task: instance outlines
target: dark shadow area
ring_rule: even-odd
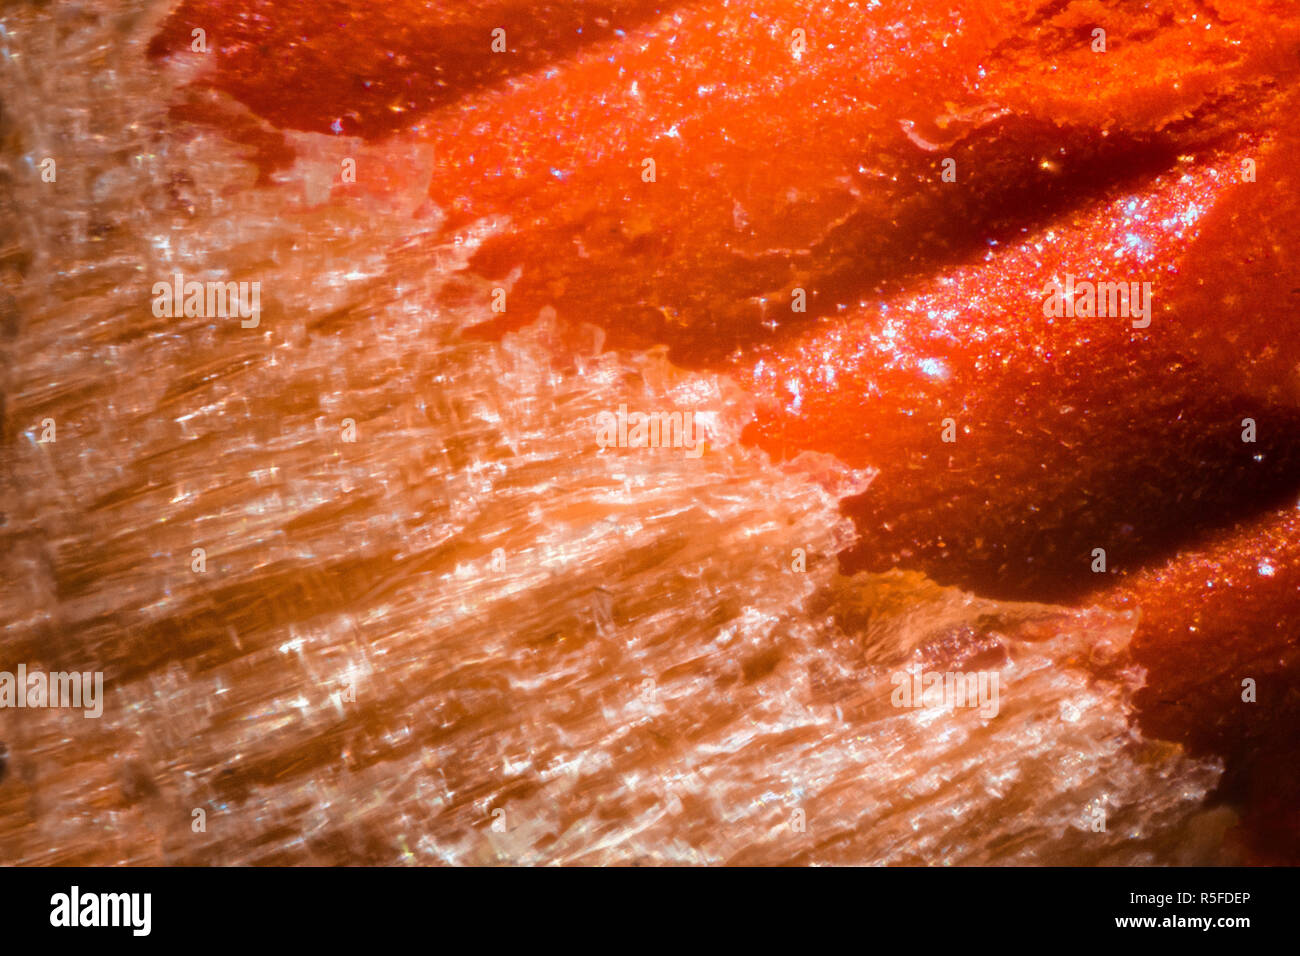
[[[324,134],[335,133],[377,139],[410,127],[429,111],[647,23],[678,5],[670,0],[599,0],[595,2],[502,0],[472,6],[395,2],[365,6],[338,0],[251,0],[237,5],[210,0],[183,0],[150,43],[148,55],[157,58],[193,50],[195,29],[200,29],[217,69],[209,81],[276,126]],[[504,31],[500,53],[492,48],[497,29]]]
[[[1083,358],[1065,362],[1045,381],[1035,380],[1044,370],[1026,370],[999,382],[996,389],[974,390],[962,421],[971,431],[954,444],[939,444],[934,421],[915,421],[900,408],[897,423],[880,429],[880,473],[866,494],[843,501],[844,512],[854,518],[861,540],[840,557],[845,573],[901,567],[923,571],[937,582],[998,599],[1070,603],[1081,601],[1144,566],[1163,561],[1200,536],[1291,501],[1300,489],[1300,410],[1216,394],[1213,382],[1198,379],[1176,360],[1136,353],[1123,369],[1095,369]],[[1242,421],[1247,416],[1260,424],[1256,443],[1242,442]],[[1098,548],[1105,551],[1105,572],[1093,571]]]

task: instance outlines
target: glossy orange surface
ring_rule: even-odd
[[[1250,274],[1187,267],[1208,216],[1217,230],[1237,195],[1249,195],[1259,184],[1238,181],[1243,161],[1261,154],[1251,144],[1204,162],[1185,161],[1141,188],[1117,189],[1006,246],[992,243],[980,260],[942,272],[850,312],[844,319],[763,354],[741,377],[766,400],[749,434],[778,456],[813,449],[880,472],[868,492],[845,505],[857,521],[863,539],[844,559],[848,568],[878,571],[897,565],[920,567],[937,580],[1004,597],[1072,601],[1097,588],[1092,549],[1105,548],[1108,574],[1126,574],[1228,516],[1248,514],[1294,492],[1299,454],[1296,407],[1251,389],[1241,372],[1218,374],[1197,360],[1205,342],[1227,343],[1235,329],[1193,325],[1205,312],[1182,313],[1184,302],[1245,294]],[[1136,329],[1130,316],[1045,316],[1048,284],[1068,278],[1150,284],[1150,326]],[[1285,217],[1267,242],[1292,243],[1293,224]],[[1297,358],[1292,342],[1274,339],[1267,361],[1279,350]],[[1246,417],[1256,422],[1256,441],[1242,441]],[[1238,366],[1249,370],[1254,354],[1242,349]],[[1230,243],[1221,255],[1239,254]]]
[[[1293,756],[1300,729],[1300,641],[1296,641],[1300,611],[1300,502],[1290,501],[1285,507],[1237,524],[1136,575],[1112,595],[1118,606],[1140,609],[1141,617],[1134,643],[1135,656],[1148,672],[1148,684],[1139,694],[1143,727],[1149,734],[1186,744],[1193,753],[1221,756],[1227,769],[1219,790],[1225,799],[1245,808],[1250,850],[1264,863],[1293,863],[1300,854],[1300,816],[1296,811],[1300,782]]]
[[[515,7],[498,3],[458,5],[436,14],[420,3],[362,10],[350,4],[186,4],[168,21],[153,50],[181,49],[192,25],[211,21],[217,72],[209,81],[280,126],[374,136],[413,127],[439,146],[431,194],[459,226],[485,216],[509,216],[514,229],[488,241],[475,258],[475,272],[499,281],[518,268],[505,325],[527,324],[547,304],[574,321],[601,320],[618,344],[670,343],[682,363],[712,362],[812,315],[837,313],[881,284],[977,253],[983,244],[1069,206],[1092,187],[1165,164],[1177,151],[1253,125],[1300,66],[1290,54],[1300,29],[1279,0],[1185,15],[1178,2],[1145,3],[1141,10],[1012,0],[859,5],[762,1],[693,4],[654,20],[647,5]],[[589,47],[591,17],[644,26]],[[525,50],[491,52],[493,24],[531,44]],[[1093,52],[1091,30],[1106,28],[1107,52]],[[795,288],[807,295],[807,314],[790,311]],[[462,96],[517,72],[518,78],[475,96]],[[942,181],[944,158],[956,161],[956,182]]]

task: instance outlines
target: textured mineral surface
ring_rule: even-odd
[[[30,863],[327,863],[1152,864],[1300,862],[1300,779],[1293,767],[1300,657],[1300,379],[1297,375],[1300,18],[1282,0],[1048,0],[368,3],[357,0],[184,0],[14,8],[0,29],[0,494],[0,670],[103,672],[103,717],[57,708],[0,709],[0,861]],[[256,314],[215,313],[185,282],[256,284]],[[627,411],[656,417],[652,443]]]

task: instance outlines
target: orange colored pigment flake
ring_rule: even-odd
[[[1213,373],[1219,388],[1275,397],[1292,405],[1300,401],[1300,191],[1296,187],[1296,172],[1300,167],[1300,125],[1293,106],[1274,142],[1256,156],[1245,156],[1232,178],[1239,181],[1208,209],[1199,225],[1199,238],[1180,260],[1179,281],[1166,290],[1166,305],[1178,321],[1174,333],[1197,362]]]
[[[1224,757],[1227,772],[1220,788],[1224,797],[1246,808],[1252,847],[1263,861],[1283,862],[1300,857],[1300,777],[1293,758],[1296,739],[1300,739],[1300,698],[1293,692],[1300,678],[1300,641],[1296,640],[1300,611],[1300,512],[1293,501],[1280,510],[1240,524],[1212,542],[1189,548],[1174,559],[1139,573],[1114,594],[1118,604],[1142,611],[1133,646],[1136,658],[1147,670],[1147,686],[1139,693],[1143,729],[1151,735],[1184,743],[1195,753]]]
[[[1259,153],[1251,146],[1200,165],[1184,164],[1138,192],[1112,191],[1111,197],[1003,248],[990,246],[982,262],[953,269],[852,310],[842,320],[765,354],[741,376],[765,401],[749,436],[778,456],[809,449],[834,454],[853,466],[880,470],[869,491],[845,504],[857,522],[862,539],[844,558],[848,568],[880,571],[898,565],[923,569],[937,580],[1001,597],[1066,600],[1096,588],[1092,549],[1105,548],[1108,572],[1126,573],[1206,524],[1253,511],[1293,489],[1300,458],[1300,411],[1226,384],[1199,367],[1178,306],[1188,285],[1204,291],[1207,279],[1225,295],[1235,286],[1234,274],[1191,274],[1181,264],[1197,245],[1200,221],[1223,198],[1249,186],[1235,182],[1244,159]],[[1127,315],[1050,316],[1053,282],[1120,283],[1148,298],[1149,315],[1140,318],[1135,298]],[[1244,418],[1260,424],[1256,443],[1242,442]]]
[[[548,304],[565,320],[603,322],[614,344],[671,344],[682,363],[711,362],[817,314],[831,314],[884,283],[976,254],[982,244],[1064,210],[1098,185],[1167,165],[1175,153],[1260,122],[1300,63],[1294,54],[1300,29],[1285,2],[1207,3],[1193,13],[1174,0],[1143,4],[984,0],[845,5],[783,0],[707,3],[671,10],[629,0],[600,4],[461,4],[431,12],[422,4],[190,2],[173,15],[153,45],[155,54],[186,49],[193,26],[206,26],[217,62],[207,81],[280,126],[381,136],[424,116],[421,133],[436,143],[437,165],[429,192],[456,228],[483,217],[509,217],[511,228],[484,243],[472,271],[498,282],[519,271],[503,319],[483,308],[495,328],[527,324]],[[491,31],[499,26],[520,47],[493,54]],[[1097,48],[1096,29],[1106,30],[1104,53]]]
[[[474,271],[500,281],[518,269],[505,324],[524,324],[549,304],[564,318],[605,323],[617,344],[669,343],[681,363],[711,362],[813,315],[831,314],[882,284],[976,254],[986,238],[1011,238],[1021,226],[1058,214],[1101,185],[1169,165],[1174,155],[1269,115],[1297,59],[1291,55],[1300,26],[1281,18],[1281,5],[1261,4],[1250,20],[1224,25],[1161,3],[1134,17],[1125,5],[1048,5],[1023,2],[883,5],[847,12],[838,5],[757,2],[692,8],[639,32],[634,41],[588,52],[552,75],[534,75],[515,88],[459,104],[434,130],[443,148],[430,192],[458,223],[488,215],[510,216],[511,229],[488,240],[473,262]],[[1093,52],[1085,9],[1109,27],[1107,53]],[[796,289],[806,296],[807,313],[796,313]]]

